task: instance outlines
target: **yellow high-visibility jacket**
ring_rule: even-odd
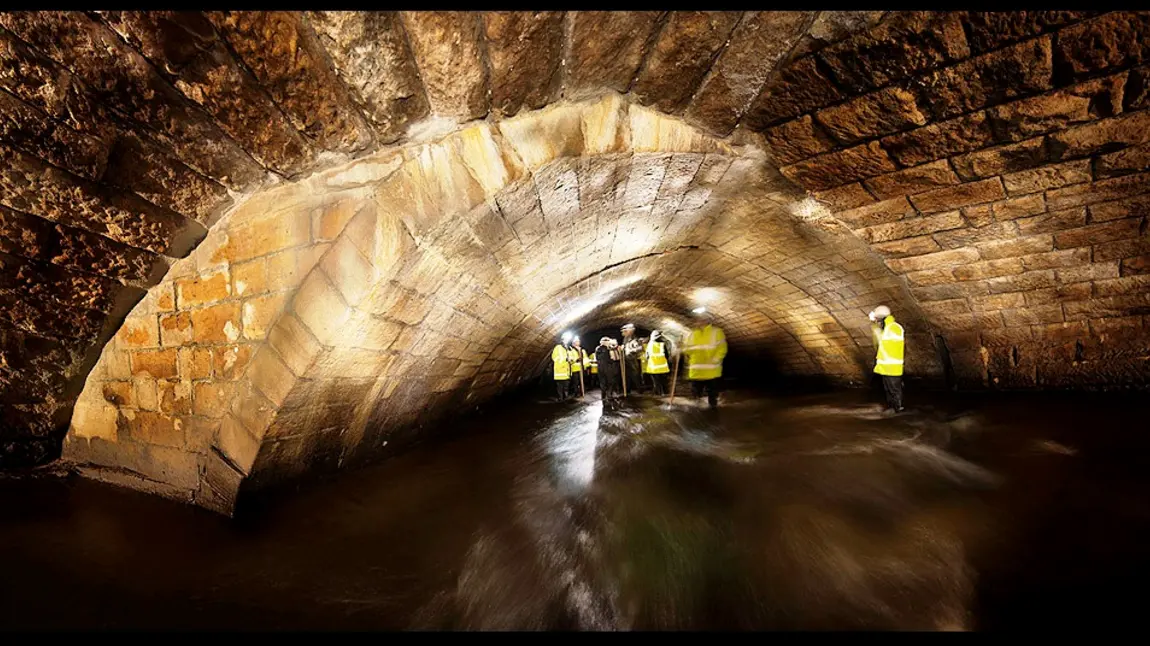
[[[692,329],[684,344],[683,351],[688,360],[688,370],[687,379],[692,380],[708,380],[717,378],[722,375],[722,362],[727,352],[727,344],[723,330],[716,326],[709,324],[701,328]]]
[[[591,374],[598,375],[598,364],[597,357],[595,353],[589,353],[589,358],[586,362],[586,364],[589,368]]]
[[[581,372],[583,368],[588,362],[587,354],[585,350],[572,348],[567,348],[568,359],[573,373]],[[584,355],[580,360],[580,354]]]
[[[568,356],[567,348],[563,344],[558,344],[553,348],[552,357],[554,368],[554,380],[558,381],[570,379],[572,372]]]
[[[646,363],[646,372],[653,374],[664,374],[670,371],[665,351],[665,344],[655,341],[650,341],[647,346],[646,351],[647,360]]]
[[[902,326],[895,321],[894,317],[891,315],[884,318],[884,326],[873,325],[872,330],[877,348],[875,373],[886,376],[903,376],[904,360],[904,331]]]

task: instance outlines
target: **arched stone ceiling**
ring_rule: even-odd
[[[858,381],[871,351],[864,313],[878,301],[891,303],[912,333],[912,373],[952,373],[963,387],[1145,386],[1148,370],[1145,196],[1146,12],[507,12],[29,12],[0,14],[0,153],[0,237],[3,269],[1,465],[29,464],[53,458],[80,389],[70,450],[77,459],[124,470],[126,481],[226,511],[242,479],[272,481],[309,468],[366,457],[388,432],[487,397],[530,374],[560,328],[606,322],[624,301],[671,318],[691,290],[718,287],[729,301],[715,304],[733,340],[748,352],[769,352],[792,372]],[[349,317],[306,320],[309,301]],[[309,347],[317,353],[305,367],[289,355]]]

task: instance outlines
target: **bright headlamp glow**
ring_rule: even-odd
[[[718,290],[711,288],[702,288],[697,290],[694,297],[697,302],[704,304],[714,302],[719,296]]]
[[[693,309],[692,308],[692,313],[697,314],[701,314],[706,312],[707,311],[705,307],[701,306]]]
[[[806,221],[817,220],[831,215],[829,209],[821,202],[809,195],[805,198],[791,206],[791,210],[792,214],[799,219]]]
[[[564,344],[571,342],[573,336],[574,336],[572,332],[567,331],[562,334],[561,338]]]

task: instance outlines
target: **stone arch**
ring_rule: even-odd
[[[474,405],[532,376],[538,358],[563,326],[584,323],[606,300],[637,299],[658,292],[678,295],[661,313],[674,316],[687,308],[686,290],[719,286],[730,298],[715,305],[736,344],[780,343],[785,365],[796,373],[822,373],[857,381],[864,375],[869,342],[855,319],[878,293],[913,307],[889,272],[869,279],[847,259],[865,262],[866,254],[848,233],[816,230],[772,201],[787,186],[765,169],[762,153],[709,138],[680,122],[610,95],[598,100],[559,104],[500,122],[470,125],[433,142],[388,151],[259,195],[230,213],[136,308],[96,365],[78,402],[64,454],[81,463],[116,467],[131,463],[153,488],[228,512],[244,478],[258,485],[372,456],[396,429],[428,422],[459,405]]]

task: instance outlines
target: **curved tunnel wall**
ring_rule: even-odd
[[[553,317],[601,298],[607,279],[631,281],[611,297],[671,310],[694,288],[725,286],[725,326],[749,351],[768,346],[793,373],[831,375],[849,383],[865,375],[870,343],[864,313],[877,301],[891,302],[914,335],[911,372],[937,376],[949,367],[965,387],[1145,386],[1147,377],[1145,79],[1146,12],[705,12],[541,13],[43,12],[0,14],[3,181],[3,426],[0,461],[16,465],[50,458],[76,393],[85,388],[69,452],[183,498],[226,509],[239,478],[281,478],[308,461],[302,438],[338,463],[377,441],[346,428],[394,428],[415,411],[482,399],[521,375],[564,325],[595,325],[595,314],[560,325]],[[322,377],[292,364],[285,351],[311,347],[292,319],[324,350],[322,364],[426,376],[402,387],[328,380],[337,424],[282,433]],[[313,331],[296,305],[309,299],[345,307],[348,319]],[[371,249],[350,242],[352,225],[371,218]],[[497,340],[489,354],[475,353],[461,329]],[[361,333],[332,345],[318,341],[339,329]],[[156,285],[121,327],[118,321],[150,285]],[[557,274],[534,254],[564,259]],[[467,226],[437,226],[447,211]],[[381,359],[404,347],[415,358]],[[416,286],[436,278],[434,294]],[[430,351],[455,355],[436,364]],[[365,281],[357,257],[372,266]],[[606,89],[624,94],[598,102]]]

